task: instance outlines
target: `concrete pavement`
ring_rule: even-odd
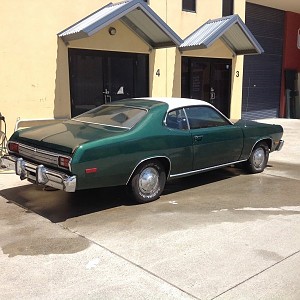
[[[144,205],[133,205],[127,198],[122,188],[86,191],[76,194],[67,194],[60,191],[45,191],[26,182],[22,182],[10,172],[0,172],[0,292],[0,299],[220,299],[300,299],[300,186],[300,120],[275,119],[263,121],[282,124],[285,130],[285,145],[281,152],[271,153],[267,170],[263,174],[249,175],[238,169],[228,168],[171,182],[167,185],[165,193],[158,201]]]

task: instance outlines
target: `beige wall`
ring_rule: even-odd
[[[222,0],[196,0],[196,13],[190,12],[182,11],[182,0],[149,0],[149,4],[152,9],[175,31],[181,38],[186,38],[189,34],[195,30],[201,25],[208,20],[218,18],[222,16]],[[245,0],[238,0],[243,2]]]
[[[182,53],[175,49],[166,49],[156,50],[154,69],[155,71],[159,69],[161,74],[160,77],[154,75],[152,95],[158,96],[181,97],[181,56],[232,59],[232,86],[230,114],[230,118],[237,119],[241,117],[242,95],[243,71],[243,56],[234,56],[231,50],[230,51],[224,43],[218,40],[209,49],[186,51]],[[196,5],[196,13],[187,12],[181,11],[181,1],[159,0],[150,0],[150,5],[161,18],[183,39],[204,23],[210,19],[218,18],[222,16],[222,0],[197,0]],[[239,15],[244,21],[245,17],[245,0],[235,1],[234,13]],[[175,17],[179,14],[181,17]]]
[[[42,0],[20,0],[16,1],[6,0],[1,0],[0,9],[0,27],[2,28],[0,58],[0,112],[6,117],[8,128],[8,136],[12,133],[17,118],[25,119],[70,117],[70,106],[68,60],[68,47],[117,51],[150,53],[150,95],[155,96],[180,96],[181,55],[226,58],[232,57],[231,52],[219,41],[207,50],[190,51],[182,54],[175,48],[152,50],[131,31],[120,22],[116,22],[112,25],[117,28],[117,35],[109,36],[106,28],[91,37],[71,42],[67,45],[57,37],[57,33],[97,10],[111,1],[109,0]],[[209,19],[221,17],[221,0],[197,0],[197,13],[181,12],[181,0],[150,0],[150,7],[183,39]],[[239,117],[241,108],[242,72],[243,60],[241,56],[233,60],[234,69],[240,71],[240,77],[233,77],[232,109],[233,117]],[[238,0],[234,11],[244,18],[245,0]],[[155,76],[156,70],[160,69],[161,76]]]

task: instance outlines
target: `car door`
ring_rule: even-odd
[[[212,107],[208,106],[195,106],[185,108],[185,112],[187,116],[191,135],[193,142],[193,151],[194,155],[193,164],[193,170],[198,170],[226,164],[232,162],[238,161],[242,152],[243,142],[243,134],[241,129],[235,126],[225,117]]]
[[[165,125],[167,130],[165,141],[168,146],[168,156],[171,161],[171,177],[191,172],[193,168],[193,159],[194,157],[193,144],[187,121],[185,113],[183,109],[179,108],[171,111],[167,114],[165,121]]]

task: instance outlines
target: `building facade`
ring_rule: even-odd
[[[3,0],[0,5],[0,23],[3,30],[0,58],[2,69],[0,76],[0,111],[7,121],[8,135],[12,133],[17,119],[52,119],[69,118],[101,104],[129,97],[184,97],[202,99],[213,104],[227,116],[234,119],[273,116],[285,116],[287,110],[286,89],[285,85],[287,70],[293,70],[294,83],[300,70],[299,48],[291,49],[294,41],[289,32],[300,28],[299,19],[300,8],[292,6],[280,8],[281,15],[279,30],[282,34],[280,41],[281,52],[276,54],[276,93],[267,99],[265,95],[269,95],[273,87],[269,87],[265,94],[258,92],[261,86],[275,82],[271,70],[267,81],[259,67],[268,58],[271,66],[274,53],[269,53],[277,39],[269,41],[270,32],[265,32],[265,36],[261,36],[259,28],[255,28],[255,21],[251,23],[251,11],[254,16],[258,6],[254,1],[212,0],[133,0],[109,4],[107,0],[78,0],[52,1],[26,0],[13,1]],[[297,92],[293,90],[289,105],[296,105]],[[271,7],[267,2],[268,8],[277,12],[278,8]],[[293,4],[299,0],[288,0]],[[261,77],[256,76],[260,71]],[[292,12],[285,12],[292,8]]]

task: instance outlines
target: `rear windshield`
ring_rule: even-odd
[[[147,111],[146,109],[137,108],[133,107],[123,106],[104,105],[96,108],[78,116],[72,119],[80,122],[109,126],[124,128],[129,129],[133,127],[136,124],[146,115]]]

